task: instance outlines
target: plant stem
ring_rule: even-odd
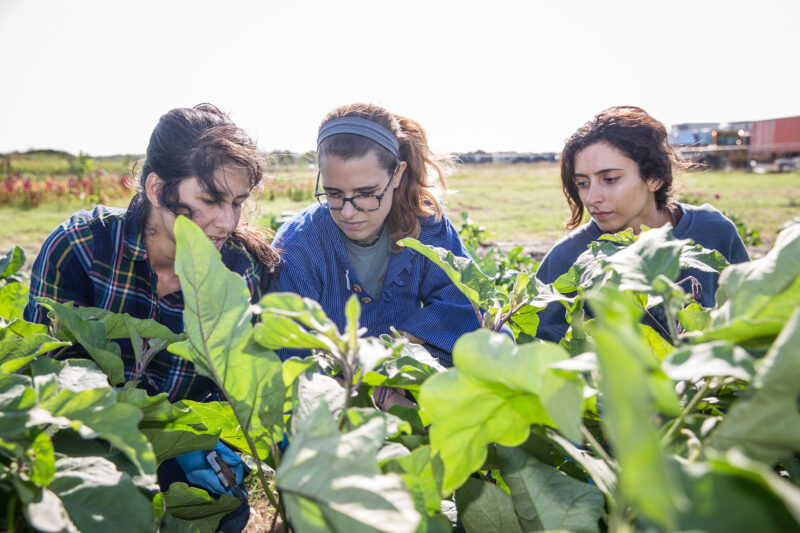
[[[710,387],[710,381],[706,381],[702,388],[696,393],[673,422],[662,438],[660,443],[663,447],[667,444],[674,433],[680,426],[687,415],[707,393]]]
[[[8,533],[15,533],[15,511],[17,496],[16,492],[12,490],[8,503],[7,512],[7,517],[8,521],[7,524],[8,529]]]
[[[586,439],[601,457],[608,465],[610,469],[616,470],[616,464],[613,460],[607,453],[604,448],[600,445],[591,433],[585,426],[581,425],[581,431],[583,435]]]

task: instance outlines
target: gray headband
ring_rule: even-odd
[[[397,138],[391,131],[380,125],[370,120],[357,117],[341,117],[330,121],[322,125],[319,130],[317,143],[318,149],[322,142],[329,137],[336,134],[346,133],[358,135],[372,140],[386,149],[399,159],[399,150],[400,144]]]

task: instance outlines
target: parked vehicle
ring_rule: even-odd
[[[673,126],[669,142],[678,149],[679,154],[685,158],[712,168],[749,168],[757,172],[774,171],[789,171],[800,167],[800,116],[783,118],[715,125],[706,123],[688,124],[681,124]]]

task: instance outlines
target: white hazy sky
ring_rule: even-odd
[[[320,119],[336,105],[367,100],[420,121],[435,148],[445,151],[496,150],[559,151],[565,138],[604,107],[623,104],[640,105],[664,123],[748,120],[800,115],[800,0],[749,0],[603,1],[413,0],[391,1],[226,1],[0,0],[0,152],[49,148],[100,155],[143,152],[158,117],[170,108],[210,101],[231,114],[232,118],[256,137],[262,149],[313,150]]]

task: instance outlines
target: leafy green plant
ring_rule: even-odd
[[[444,369],[423,349],[398,336],[364,339],[357,300],[347,302],[347,326],[340,332],[317,303],[292,294],[268,294],[254,307],[243,281],[224,267],[215,248],[190,221],[179,218],[175,231],[178,244],[177,268],[186,301],[184,339],[167,338],[146,322],[52,302],[53,330],[6,316],[0,326],[0,490],[4,500],[2,522],[9,529],[103,530],[123,516],[138,530],[209,530],[239,502],[174,483],[164,494],[154,485],[155,466],[167,458],[195,449],[210,449],[219,437],[253,459],[262,485],[293,531],[540,531],[795,530],[800,524],[800,436],[796,401],[800,391],[800,309],[800,224],[788,225],[764,259],[726,267],[716,255],[658,230],[604,237],[555,285],[539,285],[528,271],[516,272],[510,290],[472,263],[411,241],[403,242],[438,263],[473,303],[484,327],[457,340],[451,369]],[[218,384],[227,401],[201,404],[148,395],[133,382],[109,382],[116,372],[112,345],[124,329],[131,340],[141,339],[141,362],[152,342],[162,342]],[[534,332],[536,311],[548,302],[562,302],[572,316],[572,336],[560,345],[538,341],[518,345],[496,331],[504,322]],[[722,269],[715,308],[704,310],[676,290],[674,277],[687,265]],[[373,398],[378,386],[400,389],[415,403],[380,411]],[[676,325],[663,337],[640,322],[656,301]],[[46,355],[79,347],[96,360],[54,360]],[[272,351],[281,348],[313,351],[310,357],[279,360]],[[13,251],[0,261],[14,262]]]

